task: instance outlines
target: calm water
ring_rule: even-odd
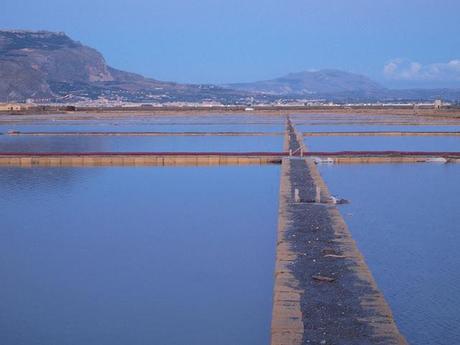
[[[454,125],[459,126],[458,119],[452,118],[448,118],[429,116],[413,115],[405,114],[407,115],[371,114],[357,114],[349,113],[347,114],[299,114],[291,115],[291,119],[297,124],[306,126],[337,125],[346,125],[353,124],[358,125],[362,124],[373,125],[409,125],[424,126],[428,124],[435,125]]]
[[[202,132],[250,132],[254,131],[263,132],[276,132],[285,130],[283,125],[259,124],[186,124],[180,123],[176,124],[151,122],[143,124],[126,122],[128,123],[117,122],[119,123],[94,121],[94,122],[87,121],[83,123],[77,122],[72,123],[66,122],[45,124],[41,123],[19,124],[0,125],[0,132],[5,133],[11,130],[22,131],[42,131],[46,132],[73,131],[94,131],[109,132],[113,131],[128,132],[138,131],[167,132],[193,132],[197,131]]]
[[[457,125],[430,125],[432,126],[424,125],[386,125],[382,124],[378,125],[373,125],[356,124],[354,125],[348,124],[336,125],[338,124],[322,125],[297,125],[296,127],[299,131],[304,132],[356,132],[379,131],[392,131],[415,132],[449,132],[460,131],[460,126],[457,121]]]
[[[266,151],[281,152],[283,147],[283,136],[254,136],[250,137],[228,136],[179,136],[175,137],[157,136],[63,136],[18,136],[0,135],[0,152],[91,152],[112,152],[116,151],[121,152],[191,152],[195,151],[212,152],[221,152]]]
[[[391,137],[368,136],[350,137],[346,136],[340,137],[332,136],[328,137],[306,137],[304,141],[310,151],[333,151],[354,150],[385,151],[389,150],[398,151],[460,151],[460,136],[432,137]]]
[[[0,135],[0,152],[64,152],[77,151],[86,152],[90,151],[99,152],[107,151],[132,152],[152,152],[156,151],[179,152],[201,151],[205,152],[216,151],[226,152],[259,151],[282,151],[283,145],[283,136],[224,136],[183,136],[167,137],[135,136],[21,136]],[[106,132],[115,131],[124,132],[139,131],[180,132],[194,131],[203,132],[220,132],[224,131],[247,132],[253,131],[270,132],[284,130],[283,118],[276,117],[208,116],[189,116],[153,117],[145,118],[139,117],[116,119],[82,120],[60,120],[52,121],[53,117],[48,116],[42,121],[23,122],[0,124],[0,133],[6,133],[10,130],[23,131],[55,132],[64,131],[91,131]]]
[[[43,119],[39,121],[25,119],[21,121],[12,117],[10,121],[0,122],[0,132],[6,132],[10,130],[25,131],[123,131],[127,132],[134,131],[184,132],[191,131],[214,132],[236,131],[239,132],[258,131],[263,132],[284,131],[284,117],[274,116],[217,116],[213,115],[201,116],[150,116],[148,117],[136,116],[131,117],[124,115],[123,118],[115,119],[106,118],[81,120],[63,120],[61,115],[44,115]]]
[[[423,345],[430,344],[447,345],[458,344],[460,340],[460,250],[460,165],[440,165],[432,164],[404,165],[360,165],[320,166],[321,172],[332,193],[351,200],[351,204],[339,206],[341,211],[379,286],[390,304],[399,328],[412,345]]]
[[[227,345],[265,345],[269,343],[277,218],[279,166],[261,167],[173,168],[0,168],[0,296],[0,345],[82,345],[152,344],[173,345]]]

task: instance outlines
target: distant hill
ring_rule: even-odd
[[[221,85],[224,87],[271,97],[285,98],[320,99],[342,102],[385,101],[432,101],[436,99],[442,99],[456,102],[460,101],[460,89],[389,89],[384,87],[378,83],[365,76],[338,70],[330,69],[315,71],[308,71],[296,73],[291,73],[285,76],[269,80],[244,83],[240,83]]]
[[[68,101],[83,99],[95,99],[99,97],[137,101],[173,101],[178,99],[186,101],[206,100],[233,101],[246,95],[239,92],[232,91],[211,85],[189,85],[158,81],[115,69],[107,65],[102,55],[96,50],[73,40],[63,33],[40,31],[0,30],[0,101],[12,100],[21,101],[28,99],[44,99]]]
[[[348,92],[359,92],[363,94],[372,94],[385,90],[382,86],[367,77],[357,74],[350,73],[338,70],[328,69],[327,70],[309,71],[294,73],[275,79],[255,82],[230,84],[224,86],[238,90],[268,94],[273,95],[303,95],[310,96],[318,94],[324,95],[327,94],[334,94]]]

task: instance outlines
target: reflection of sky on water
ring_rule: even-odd
[[[385,131],[420,132],[460,132],[460,125],[454,126],[438,126],[416,125],[418,126],[410,125],[359,125],[361,124],[354,125],[314,125],[310,126],[306,125],[297,125],[296,127],[298,131],[305,132],[369,132],[375,131],[380,132]]]
[[[460,151],[460,136],[448,136],[444,137],[440,136],[426,137],[409,137],[405,136],[401,137],[395,136],[382,137],[376,136],[343,137],[335,136],[326,136],[322,137],[306,137],[304,141],[310,151],[345,151],[349,150],[354,151],[386,151],[390,150],[395,151]]]
[[[177,168],[0,168],[0,207],[2,211],[0,233],[0,294],[0,344],[82,344],[95,345],[154,344],[265,345],[269,342],[276,238],[279,166],[259,167]]]
[[[447,345],[456,344],[460,338],[460,317],[459,311],[460,292],[458,288],[460,281],[460,254],[458,247],[460,240],[459,226],[460,222],[460,203],[458,197],[460,193],[460,165],[416,164],[369,164],[365,165],[346,165],[320,166],[320,170],[331,192],[352,202],[339,208],[370,268],[379,286],[390,305],[398,325],[410,344],[417,345],[434,344]]]
[[[185,136],[166,137],[162,136],[52,136],[13,136],[5,135],[0,137],[0,152],[193,152],[197,151],[208,152],[241,152],[248,151],[259,152],[263,151],[272,152],[281,152],[283,147],[283,136],[254,136],[250,137],[230,136],[195,136],[191,137]]]

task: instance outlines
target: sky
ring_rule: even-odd
[[[460,0],[224,0],[47,0],[0,0],[0,29],[19,29],[63,31],[73,38],[100,51],[111,66],[161,80],[194,83],[229,83],[270,79],[292,72],[331,68],[364,74],[390,87],[460,87]]]

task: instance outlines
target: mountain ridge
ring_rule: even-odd
[[[22,101],[27,99],[74,100],[85,98],[96,99],[100,97],[112,99],[118,99],[143,101],[147,100],[164,102],[173,99],[196,100],[229,98],[243,96],[238,92],[223,89],[212,85],[197,85],[158,81],[152,78],[146,78],[138,74],[119,70],[109,66],[100,52],[73,40],[64,33],[60,32],[17,30],[0,30],[0,101],[13,100]]]
[[[289,74],[276,78],[267,80],[245,83],[241,83],[227,84],[222,86],[239,90],[253,92],[275,95],[303,95],[328,94],[344,92],[353,92],[360,91],[365,93],[374,92],[385,90],[384,87],[367,77],[362,75],[343,71],[335,69],[323,69],[316,71],[303,71]]]

